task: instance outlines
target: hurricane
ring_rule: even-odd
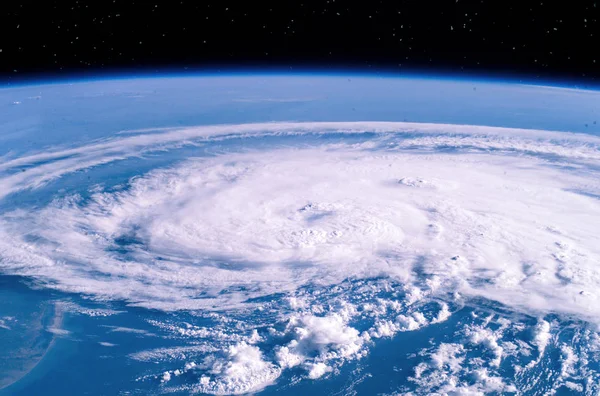
[[[8,335],[2,349],[21,351],[0,365],[7,374],[0,381],[7,392],[31,392],[35,370],[50,372],[67,356],[85,372],[120,373],[108,381],[110,388],[156,394],[305,394],[315,389],[328,394],[481,394],[598,393],[600,389],[600,134],[576,130],[554,121],[552,107],[600,104],[597,92],[494,83],[441,82],[397,79],[368,80],[325,77],[315,99],[301,88],[315,80],[301,77],[278,96],[247,79],[241,95],[239,78],[202,78],[193,92],[174,95],[160,91],[170,80],[139,80],[133,90],[118,90],[119,81],[3,90],[3,98],[17,98],[44,89],[42,98],[7,103],[2,114],[42,114],[30,125],[4,121],[0,157],[0,270],[5,300],[18,301],[17,305],[0,304],[0,332]],[[66,107],[53,100],[81,103],[86,113],[60,122]],[[368,98],[382,92],[379,84],[391,84],[384,115]],[[507,105],[511,92],[520,89],[541,101]],[[208,116],[213,96],[218,98],[221,123]],[[50,125],[51,133],[39,143],[23,143]],[[119,113],[120,102],[144,112],[146,118],[128,110]],[[100,115],[86,102],[101,99]],[[201,121],[184,117],[179,113],[204,115]],[[424,90],[443,99],[423,100]],[[187,79],[178,79],[177,91],[185,90]],[[153,121],[152,111],[166,113],[160,121]],[[323,106],[331,108],[330,118],[320,116]],[[28,354],[22,350],[35,341],[36,349]],[[365,88],[374,87],[363,96],[351,96]],[[534,123],[523,120],[543,112]],[[195,107],[194,94],[204,100]]]

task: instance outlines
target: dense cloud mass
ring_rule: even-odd
[[[276,380],[282,371],[301,367],[310,379],[322,378],[345,361],[362,358],[375,340],[442,322],[452,316],[452,307],[480,299],[496,302],[516,311],[533,315],[566,314],[594,323],[600,322],[600,239],[597,228],[600,223],[600,139],[592,136],[554,132],[451,125],[364,122],[360,123],[284,123],[235,125],[134,132],[86,145],[3,160],[0,164],[0,183],[3,198],[45,186],[72,173],[133,158],[218,141],[242,141],[244,149],[226,150],[210,156],[196,156],[139,174],[120,186],[94,186],[85,194],[65,194],[47,204],[5,212],[0,222],[0,268],[3,273],[25,275],[48,287],[160,310],[246,310],[261,307],[260,298],[284,292],[290,313],[272,320],[270,333],[237,338],[209,358],[164,374],[163,382],[192,371],[199,373],[194,390],[214,394],[241,393],[259,390]],[[483,323],[471,323],[464,328],[464,344],[440,344],[431,351],[431,361],[418,366],[412,379],[425,392],[453,390],[470,344],[490,352],[489,365],[468,371],[480,379],[468,391],[511,391],[515,387],[494,374],[505,357],[518,354],[518,346],[500,343],[504,332],[519,330],[508,322],[493,331]],[[363,300],[334,299],[338,303],[318,308],[316,296],[339,287],[352,287]],[[542,356],[549,341],[550,323],[540,320],[532,330],[531,346]],[[182,327],[177,333],[201,338],[202,328]],[[258,346],[266,337],[277,344],[269,354]],[[566,377],[573,362],[572,351],[564,349]],[[286,141],[262,147],[260,143],[275,137]],[[353,323],[358,317],[370,323],[363,329]],[[380,296],[385,292],[402,294],[402,299]],[[305,136],[321,137],[308,144]]]
[[[598,242],[594,226],[600,222],[599,183],[594,167],[600,158],[596,138],[562,134],[558,143],[553,133],[528,132],[522,137],[515,131],[480,127],[353,123],[344,124],[279,124],[208,127],[128,137],[67,150],[3,162],[5,194],[21,189],[34,188],[64,174],[194,138],[209,139],[247,135],[255,138],[270,134],[381,131],[372,138],[350,144],[341,141],[309,147],[253,149],[206,158],[191,158],[166,169],[157,169],[134,178],[121,191],[97,191],[86,201],[72,194],[34,211],[16,210],[4,216],[2,223],[2,265],[5,271],[34,276],[54,287],[166,309],[206,308],[216,303],[236,304],[245,299],[278,291],[295,289],[310,282],[335,283],[349,277],[389,276],[409,284],[427,274],[433,287],[496,299],[507,304],[597,316]],[[18,164],[39,161],[25,172],[10,172]],[[245,292],[221,292],[243,284]]]

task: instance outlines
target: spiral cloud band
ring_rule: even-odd
[[[370,340],[444,321],[451,315],[448,304],[479,299],[490,300],[520,312],[568,314],[593,323],[600,323],[600,138],[579,134],[473,126],[377,122],[252,124],[125,132],[87,145],[21,156],[6,155],[0,164],[0,197],[5,201],[31,190],[45,188],[73,174],[106,168],[119,161],[150,160],[160,153],[219,144],[218,149],[136,173],[122,184],[86,186],[85,191],[64,194],[47,203],[12,208],[0,218],[0,271],[33,278],[39,285],[103,300],[121,300],[133,305],[166,311],[195,310],[216,311],[254,309],[263,297],[282,293],[294,314],[286,318],[284,332],[294,339],[278,346],[268,360],[258,346],[255,333],[224,349],[221,357],[203,362],[212,374],[200,378],[194,390],[217,394],[240,393],[261,389],[289,368],[303,366],[309,378],[318,378],[332,370],[331,361],[360,358]],[[326,294],[350,280],[359,295],[371,296],[357,312],[357,302],[343,301],[319,312],[306,308],[319,290]],[[436,358],[446,364],[458,364],[465,347],[460,344],[442,344],[432,354],[432,363],[417,370],[414,379],[427,392]],[[470,343],[487,345],[492,352],[490,371],[504,358],[497,335],[483,326],[466,329]],[[532,342],[542,354],[547,343],[548,323],[540,320]],[[479,373],[483,389],[509,392],[510,384],[496,383],[487,371]],[[352,318],[368,312],[373,321],[364,334],[349,325]],[[403,303],[377,297],[392,284],[402,288]],[[436,308],[427,315],[407,308],[417,301],[435,302]],[[201,328],[177,328],[178,333],[199,336]],[[193,366],[165,374],[164,382]]]
[[[167,309],[208,308],[216,304],[236,304],[258,295],[293,290],[309,282],[332,284],[348,277],[390,276],[409,284],[426,273],[432,288],[482,296],[510,305],[563,311],[597,318],[599,239],[596,226],[600,223],[600,184],[597,171],[600,139],[584,135],[479,127],[366,122],[362,123],[259,124],[204,127],[134,135],[69,149],[3,161],[1,183],[4,195],[39,186],[67,173],[156,150],[226,138],[259,139],[271,135],[290,135],[370,132],[369,137],[349,144],[343,140],[302,147],[249,148],[242,152],[228,152],[208,158],[192,158],[164,169],[156,169],[132,179],[122,191],[97,191],[85,203],[77,195],[67,196],[39,209],[13,211],[2,217],[1,264],[4,272],[33,276],[49,286],[105,298],[123,299],[139,305]],[[14,170],[28,164],[25,172]]]

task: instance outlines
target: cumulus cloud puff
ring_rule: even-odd
[[[242,342],[242,343],[229,347],[224,357],[222,358],[211,356],[204,362],[204,366],[208,368],[207,375],[202,376],[196,391],[211,394],[245,394],[251,392],[259,391],[274,381],[280,374],[280,369],[272,363],[265,361],[259,348]]]

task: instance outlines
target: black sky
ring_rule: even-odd
[[[555,1],[421,0],[401,1],[366,0],[292,1],[130,1],[120,0],[70,1],[36,1],[3,2],[0,20],[0,74],[5,78],[41,75],[127,71],[176,70],[230,67],[242,69],[252,67],[373,70],[505,74],[573,79],[592,82],[600,78],[600,8],[591,0]]]

